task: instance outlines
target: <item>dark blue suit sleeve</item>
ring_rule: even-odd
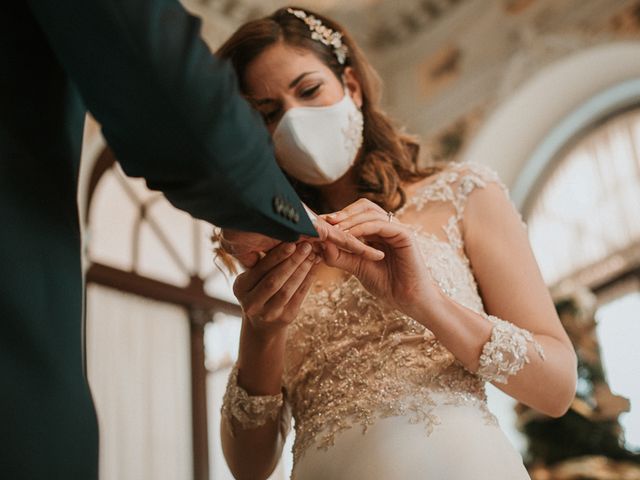
[[[176,0],[30,0],[29,5],[57,57],[79,90],[89,110],[102,126],[104,135],[128,175],[145,177],[150,188],[161,190],[174,205],[216,225],[258,232],[286,240],[296,239],[299,234],[316,234],[296,194],[276,164],[269,137],[259,117],[239,95],[237,81],[230,65],[212,55],[200,36],[200,20],[187,13]]]

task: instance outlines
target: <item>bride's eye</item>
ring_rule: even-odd
[[[303,89],[299,95],[303,98],[312,98],[318,91],[321,85],[322,84],[318,84],[314,86],[309,88]]]

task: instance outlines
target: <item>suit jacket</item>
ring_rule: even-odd
[[[213,57],[199,36],[200,22],[186,13],[176,0],[8,0],[0,4],[0,308],[0,478],[92,479],[97,477],[97,430],[94,410],[82,371],[81,336],[82,282],[80,260],[80,233],[76,203],[77,177],[84,115],[87,108],[102,125],[103,133],[127,174],[144,177],[150,188],[162,191],[175,206],[217,225],[259,232],[285,240],[295,240],[299,234],[316,234],[297,197],[274,161],[269,138],[260,119],[239,96],[232,68]]]

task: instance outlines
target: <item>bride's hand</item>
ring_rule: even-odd
[[[413,307],[421,300],[438,293],[429,273],[416,241],[414,232],[408,227],[396,221],[390,221],[387,212],[376,204],[366,199],[360,199],[340,211],[326,216],[327,221],[347,231],[355,237],[364,239],[371,245],[384,251],[386,257],[381,261],[371,261],[341,250],[330,244],[325,247],[324,258],[326,264],[342,269],[356,276],[367,290],[374,295],[387,301],[390,305],[411,316]]]
[[[369,261],[378,261],[384,259],[384,252],[369,245],[350,233],[330,224],[322,217],[316,217],[313,221],[314,226],[318,234],[318,238],[306,237],[301,237],[310,242],[315,246],[320,242],[325,245],[331,244],[335,247]],[[322,250],[315,250],[319,252]]]
[[[239,275],[234,282],[233,290],[241,305],[244,317],[251,325],[254,331],[269,334],[279,332],[294,319],[312,283],[313,273],[313,268],[319,261],[308,243],[304,242],[299,244],[282,243],[271,250],[252,267]]]

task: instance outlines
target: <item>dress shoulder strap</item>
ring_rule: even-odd
[[[450,243],[457,248],[462,248],[461,223],[469,196],[477,188],[483,188],[491,183],[496,183],[508,194],[507,190],[496,172],[488,166],[473,162],[450,162],[440,171],[433,176],[434,178],[408,198],[406,203],[398,213],[411,207],[418,211],[422,210],[427,204],[441,202],[448,203],[453,207],[452,215],[442,227]]]
[[[447,202],[452,204],[455,209],[457,220],[461,219],[469,195],[477,188],[483,188],[489,183],[497,183],[506,193],[506,188],[495,171],[487,166],[472,162],[450,162],[439,172],[434,175],[434,179],[418,190],[408,198],[403,210],[411,206],[419,211],[431,202]]]
[[[477,188],[485,188],[489,183],[494,183],[501,187],[501,188],[508,197],[507,189],[496,172],[488,166],[472,162],[459,163],[454,166],[455,176],[452,187],[454,191],[454,205],[456,209],[457,220],[460,221],[464,213],[464,209],[467,203],[469,195]]]

